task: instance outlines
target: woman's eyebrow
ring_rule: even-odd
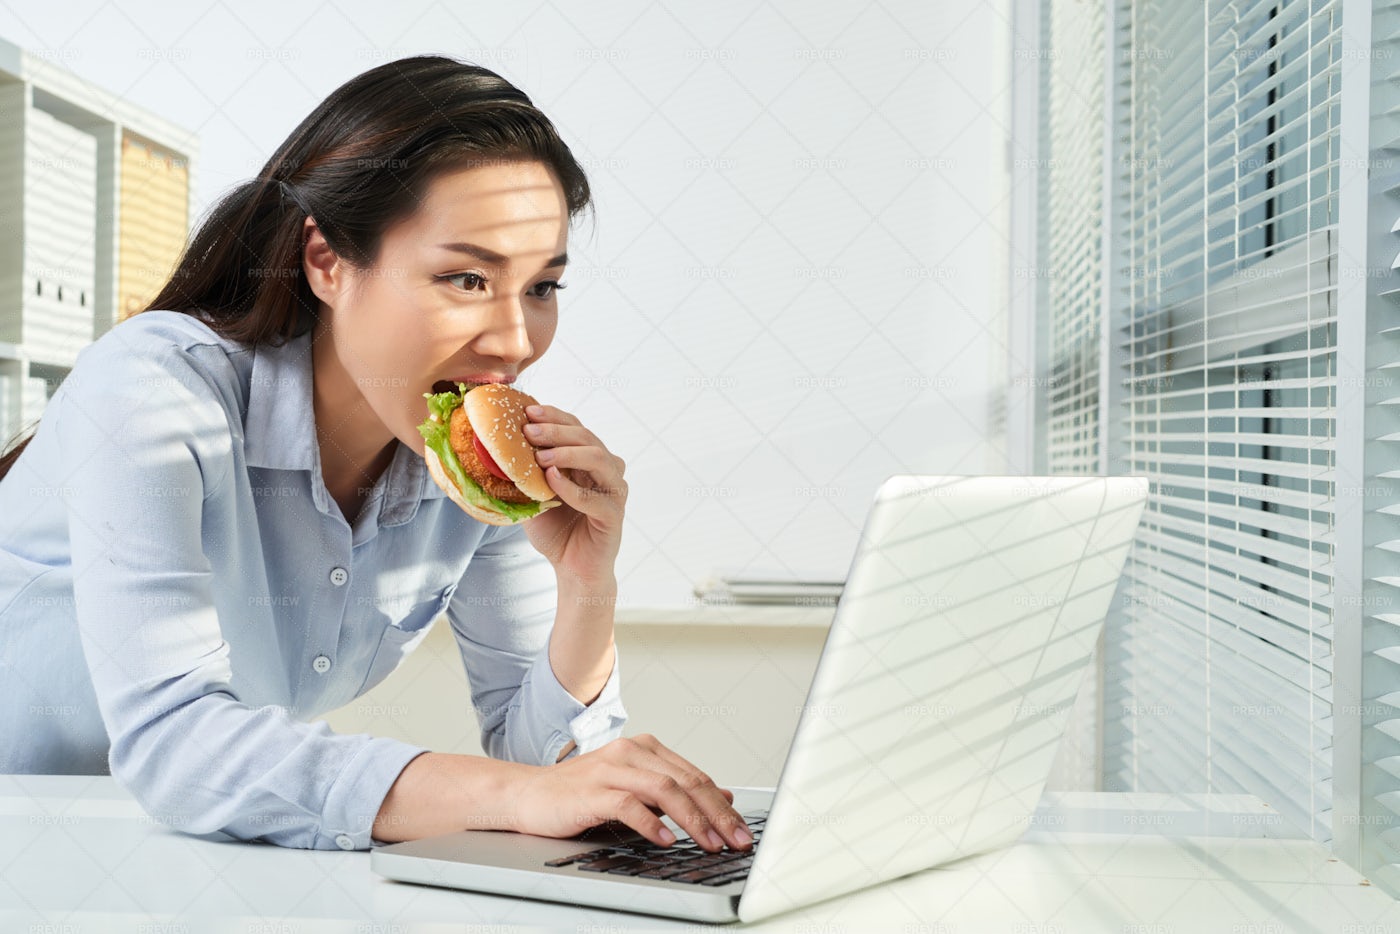
[[[503,266],[509,264],[509,258],[497,252],[484,247],[469,243],[460,242],[438,244],[439,248],[452,250],[470,255],[484,262],[496,265]],[[561,253],[548,261],[543,268],[547,268],[566,265],[568,261],[567,253]]]

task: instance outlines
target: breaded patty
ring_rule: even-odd
[[[495,476],[482,464],[476,453],[473,441],[474,433],[464,408],[459,406],[452,411],[449,421],[449,437],[452,448],[456,452],[465,472],[490,495],[504,502],[515,504],[525,504],[534,501],[512,482]]]

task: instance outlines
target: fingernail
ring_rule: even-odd
[[[718,833],[711,828],[708,832],[708,836],[711,843],[714,847],[723,849],[724,845],[724,842]]]
[[[526,407],[525,412],[529,415],[538,416],[543,414],[543,408],[539,405],[531,405]]]
[[[537,452],[536,457],[539,463],[544,464],[552,463],[554,456],[553,450],[546,449]]]
[[[532,423],[524,426],[524,429],[526,433],[532,436],[538,435],[543,429],[541,425]]]
[[[748,845],[752,840],[752,836],[746,828],[741,826],[735,829],[735,836],[741,845]]]
[[[665,845],[670,845],[674,843],[676,839],[675,834],[669,830],[669,828],[663,826],[660,835]]]

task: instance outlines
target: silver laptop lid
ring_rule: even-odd
[[[740,918],[749,922],[1010,842],[1024,832],[1041,794],[1146,502],[1148,481],[1129,477],[957,477],[893,476],[881,484],[866,522],[771,808],[763,841],[739,905]]]

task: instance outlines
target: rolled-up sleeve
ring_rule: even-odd
[[[521,525],[493,527],[473,555],[449,604],[448,614],[470,684],[473,706],[480,726],[483,749],[493,758],[539,765],[553,764],[571,739],[576,745],[566,758],[594,750],[621,736],[627,717],[621,698],[619,654],[615,649],[613,667],[604,688],[592,704],[583,704],[560,684],[549,661],[548,647],[557,609],[557,580],[552,566],[530,543]]]
[[[333,733],[325,723],[296,722],[283,707],[245,705],[231,684],[230,648],[223,631],[215,601],[210,554],[230,553],[226,542],[208,540],[203,507],[232,470],[234,429],[220,400],[220,384],[188,351],[166,344],[127,346],[115,337],[91,346],[44,416],[54,421],[66,464],[71,465],[69,519],[76,612],[84,655],[109,741],[111,775],[158,821],[186,833],[223,832],[236,838],[315,849],[369,849],[372,823],[389,788],[409,760],[428,750],[395,740]],[[220,566],[219,573],[239,573],[241,568]]]

